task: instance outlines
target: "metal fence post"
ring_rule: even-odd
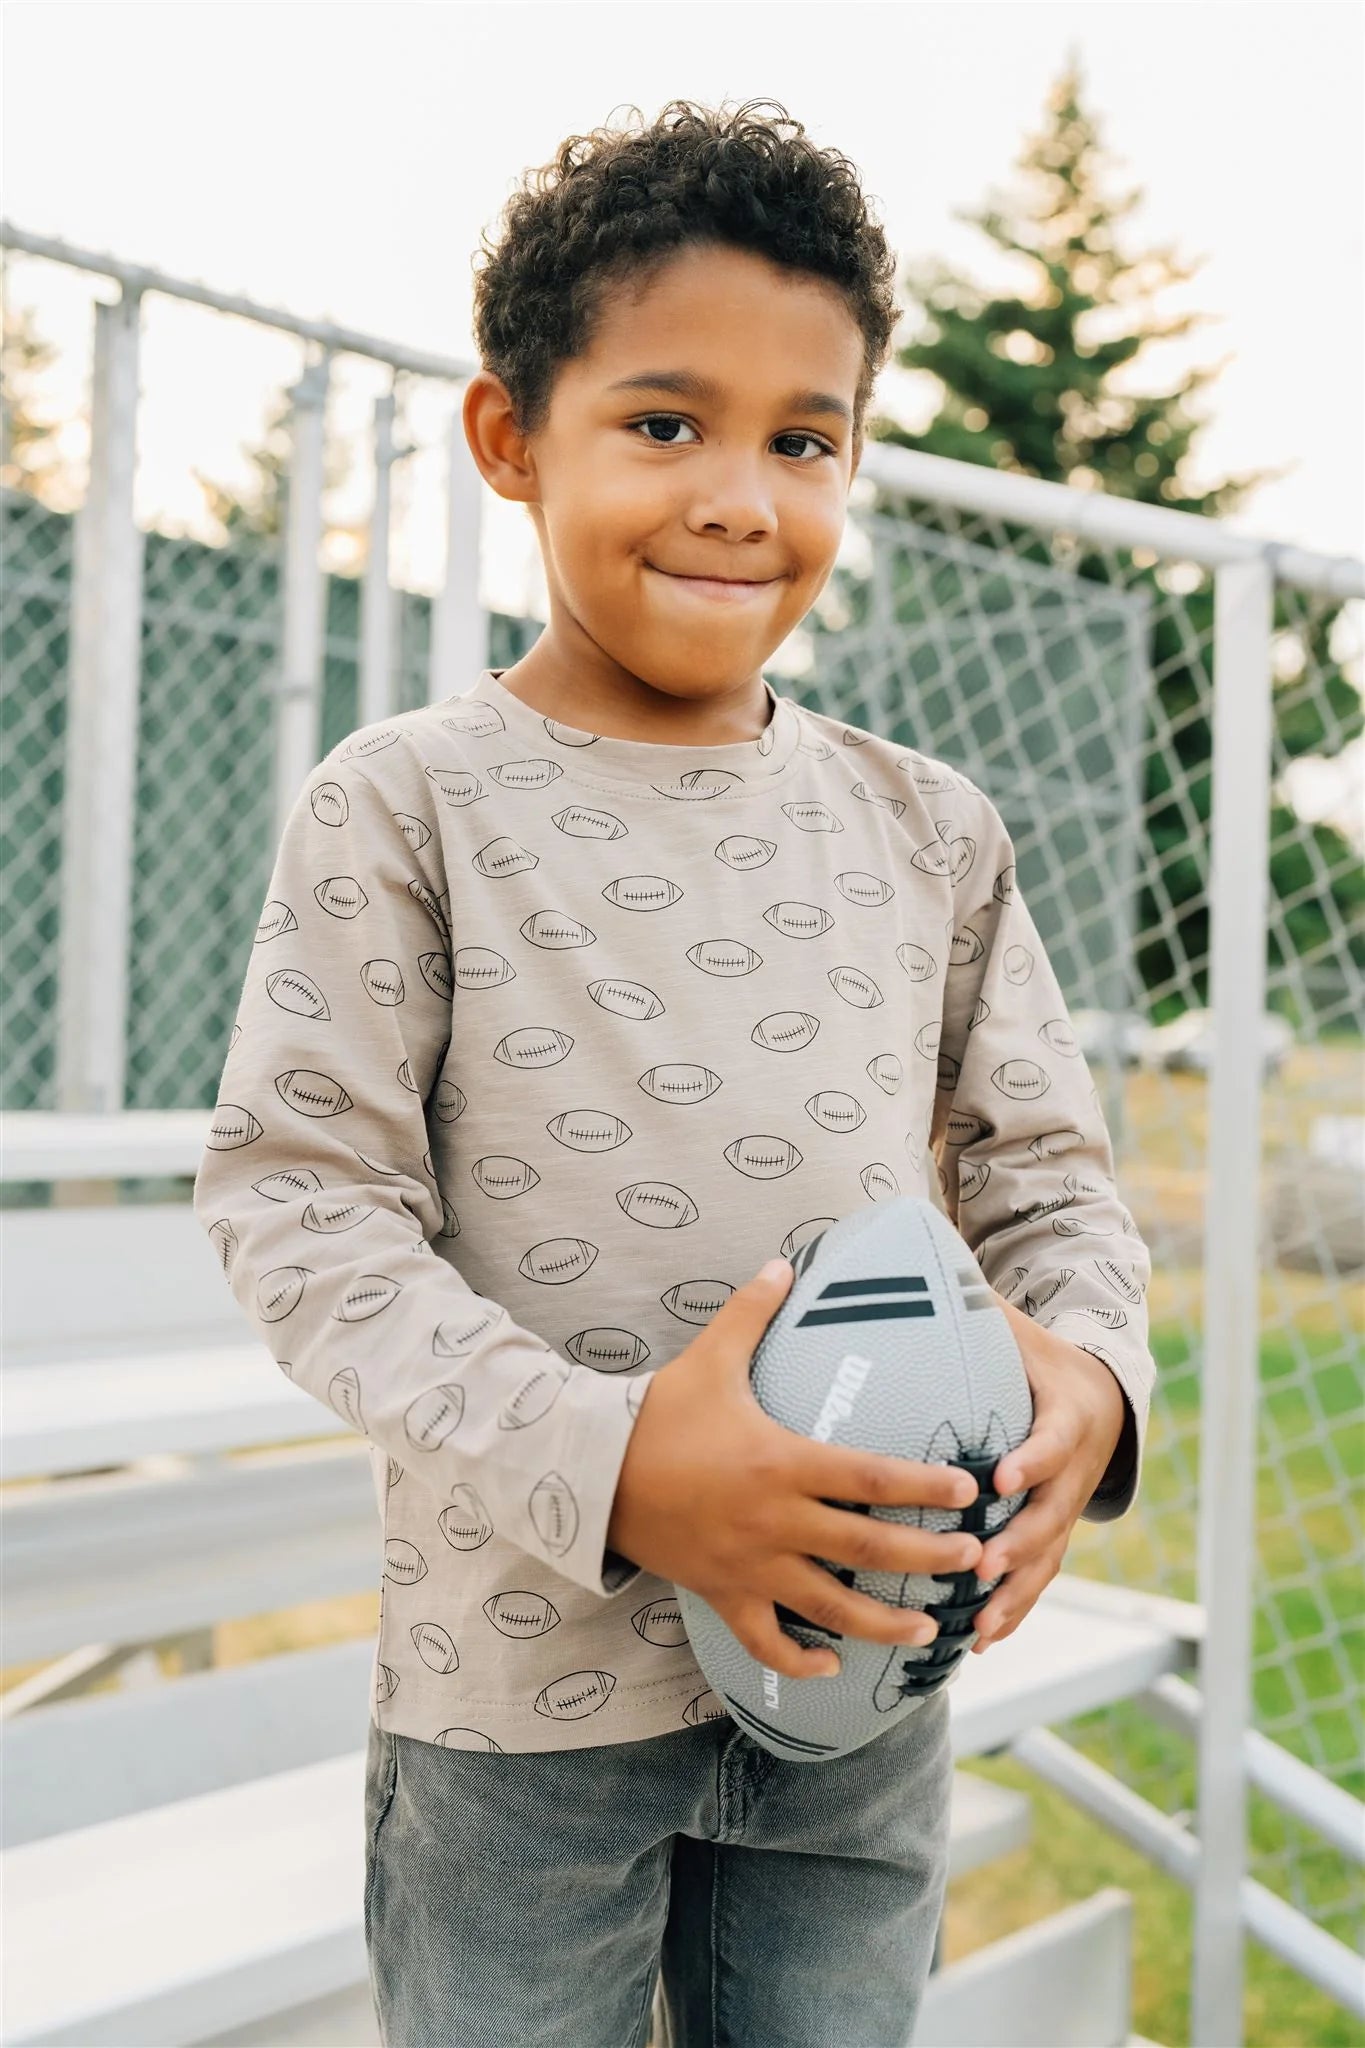
[[[480,541],[483,501],[483,480],[470,452],[463,428],[462,406],[457,403],[451,420],[446,571],[444,583],[433,604],[428,702],[436,702],[469,689],[488,660],[487,623],[480,604]]]
[[[96,304],[88,488],[75,528],[62,832],[56,1104],[61,1111],[111,1113],[124,1108],[130,904],[138,748],[143,541],[133,518],[138,400],[140,295],[127,291],[117,302]]]
[[[389,563],[393,464],[412,449],[395,444],[393,432],[396,404],[393,392],[379,394],[374,403],[374,491],[361,596],[361,608],[357,726],[363,726],[382,720],[393,712],[396,702],[394,666],[394,608]]]
[[[1207,1615],[1199,1668],[1203,1705],[1199,1737],[1198,1829],[1200,1858],[1195,1888],[1191,2032],[1192,2048],[1237,2048],[1243,2038],[1243,1935],[1240,1896],[1247,1863],[1245,1734],[1251,1718],[1252,1606],[1256,1564],[1256,1455],[1259,1409],[1259,1181],[1261,1146],[1262,1020],[1265,999],[1271,762],[1273,569],[1262,556],[1215,571],[1210,994],[1214,1036],[1205,1209],[1204,1328],[1199,1507],[1199,1593]]]
[[[326,353],[306,366],[292,391],[292,451],[287,487],[281,670],[276,689],[274,827],[276,844],[302,783],[320,757],[325,586],[320,557],[325,447],[325,410],[330,358]]]

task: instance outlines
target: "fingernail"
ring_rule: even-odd
[[[760,1278],[767,1280],[776,1280],[786,1277],[789,1270],[789,1262],[780,1257],[775,1257],[764,1264],[760,1272]]]

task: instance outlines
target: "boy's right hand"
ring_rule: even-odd
[[[975,1535],[928,1532],[826,1504],[833,1500],[886,1506],[967,1507],[977,1494],[971,1477],[949,1466],[919,1463],[810,1440],[769,1418],[752,1392],[748,1371],[758,1342],[789,1291],[794,1268],[779,1260],[775,1276],[764,1270],[734,1293],[689,1346],[653,1375],[621,1464],[606,1543],[635,1564],[700,1594],[760,1663],[791,1678],[837,1672],[838,1658],[829,1650],[805,1649],[781,1628],[773,1607],[778,1601],[819,1627],[888,1644],[926,1644],[937,1634],[937,1624],[916,1610],[898,1609],[849,1588],[814,1560],[893,1574],[951,1573],[975,1566],[983,1547]]]

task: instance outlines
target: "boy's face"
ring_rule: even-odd
[[[852,414],[863,349],[862,333],[835,288],[730,247],[691,246],[671,258],[638,299],[613,295],[588,353],[559,367],[544,431],[528,439],[515,435],[500,379],[481,371],[466,392],[465,427],[481,471],[502,496],[527,502],[540,536],[552,614],[534,654],[544,681],[557,669],[580,702],[619,702],[632,682],[677,700],[749,699],[765,661],[806,614],[831,572],[842,533],[854,459]],[[744,587],[716,594],[687,578],[742,579]],[[713,388],[666,389],[657,378],[701,379]]]

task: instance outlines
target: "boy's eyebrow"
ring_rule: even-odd
[[[716,400],[723,395],[720,386],[712,380],[692,371],[683,370],[669,371],[662,370],[643,372],[617,381],[607,387],[610,391],[644,389],[664,391],[690,398]],[[779,409],[831,415],[851,425],[853,412],[838,396],[815,390],[801,390],[789,394]]]

